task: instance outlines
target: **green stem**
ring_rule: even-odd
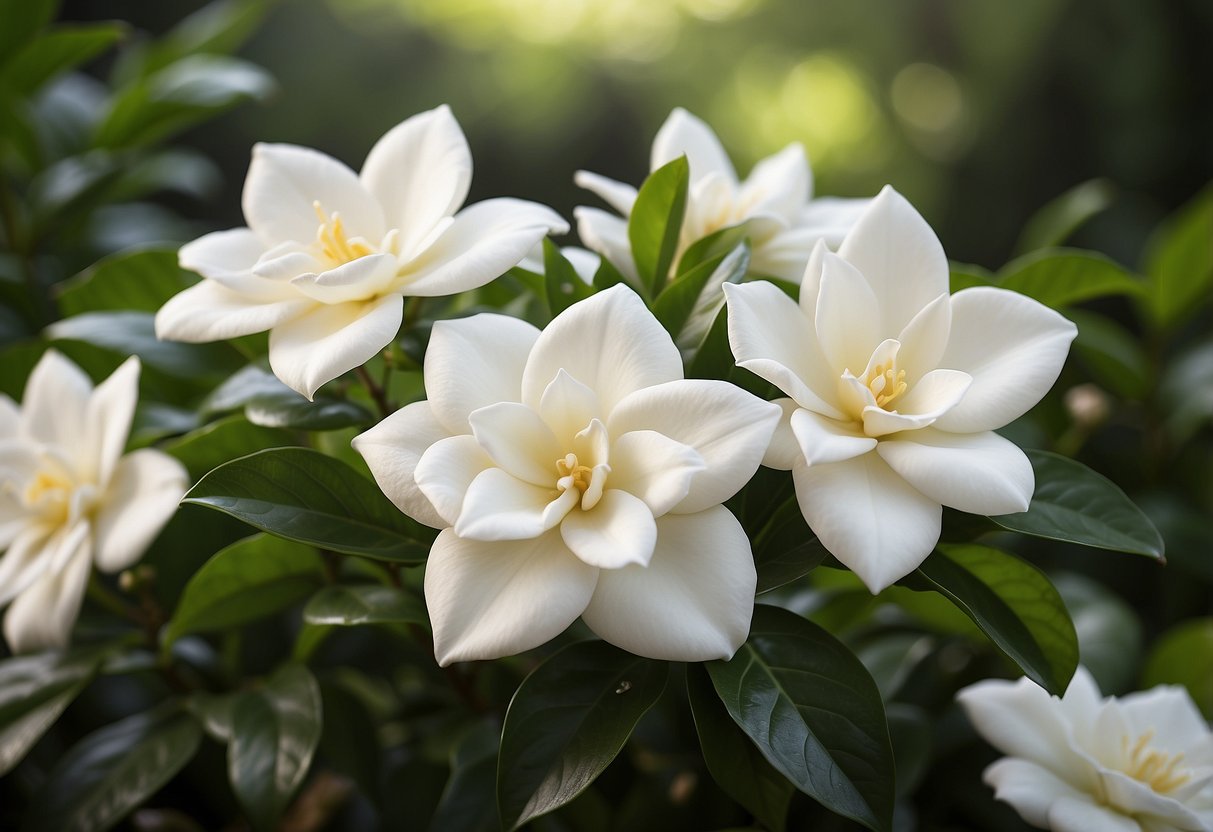
[[[377,407],[381,418],[385,418],[393,413],[394,409],[387,399],[384,387],[376,383],[364,366],[358,366],[355,371],[358,377]]]

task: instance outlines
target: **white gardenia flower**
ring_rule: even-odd
[[[174,512],[187,487],[187,473],[178,461],[155,449],[142,449],[123,455],[138,395],[139,359],[131,357],[95,389],[86,374],[56,351],[48,351],[30,374],[20,409],[7,397],[0,394],[0,551],[0,606],[12,602],[4,618],[3,636],[14,653],[66,645],[94,565],[107,573],[121,570],[135,563]]]
[[[1121,697],[1101,698],[1098,687],[1085,668],[1079,667],[1063,698],[1052,697],[1030,680],[986,680],[961,690],[957,696],[980,735],[1008,756],[990,765],[984,772],[985,781],[1031,825],[1061,832],[1165,832],[1204,830],[1213,832],[1213,734],[1183,687],[1163,686]]]
[[[866,205],[867,199],[812,198],[812,174],[802,145],[793,142],[778,153],[759,162],[745,181],[741,181],[715,133],[701,119],[677,107],[657,132],[651,151],[651,172],[685,154],[690,172],[685,217],[672,267],[692,243],[720,230],[747,222],[751,248],[750,272],[798,282],[815,243],[820,239],[836,247]],[[637,195],[637,188],[593,173],[579,170],[574,177],[578,185],[593,192],[623,216],[615,216],[598,208],[578,207],[574,212],[582,241],[635,281],[637,277],[627,232],[627,222]]]
[[[439,664],[512,655],[550,641],[580,616],[598,636],[624,649],[649,658],[688,661],[729,658],[747,638],[757,580],[749,542],[738,520],[720,504],[740,489],[755,472],[779,417],[779,408],[721,380],[684,380],[680,357],[670,338],[633,291],[620,284],[569,307],[541,332],[521,320],[494,314],[435,323],[423,365],[428,400],[410,404],[354,440],[383,491],[411,518],[443,530],[432,547],[425,575],[425,591]]]
[[[402,323],[403,296],[446,296],[484,285],[518,263],[546,233],[567,233],[568,225],[548,207],[512,198],[487,199],[457,212],[467,196],[473,166],[466,139],[448,107],[444,106],[409,118],[385,134],[370,151],[359,175],[322,152],[286,144],[256,144],[243,191],[243,212],[249,227],[211,233],[182,247],[179,257],[182,267],[199,272],[207,279],[172,298],[156,315],[156,334],[164,339],[205,342],[270,330],[269,357],[272,370],[282,381],[310,399],[321,385],[367,361],[391,342]]]
[[[769,381],[790,397],[779,400],[785,414],[763,464],[793,472],[797,498],[806,521],[825,547],[876,593],[915,569],[931,552],[940,535],[941,505],[986,516],[1026,511],[1034,489],[1033,469],[1021,449],[993,432],[1022,415],[1044,396],[1060,372],[1077,328],[1056,312],[1021,294],[990,287],[969,288],[949,297],[949,269],[943,250],[931,228],[904,198],[887,186],[866,210],[835,254],[818,245],[805,273],[798,304],[768,281],[726,286],[729,338],[738,365]]]

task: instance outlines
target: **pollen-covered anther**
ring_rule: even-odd
[[[878,407],[884,408],[907,391],[909,385],[905,382],[906,370],[896,370],[882,365],[875,368],[868,382],[868,387],[871,391]]]
[[[1168,755],[1150,748],[1150,743],[1154,736],[1154,731],[1150,730],[1140,735],[1130,749],[1128,736],[1122,738],[1122,748],[1127,758],[1127,762],[1124,773],[1136,780],[1150,786],[1156,793],[1163,794],[1173,791],[1186,783],[1191,779],[1189,774],[1181,768],[1184,758],[1183,754]]]
[[[317,241],[324,256],[334,263],[346,263],[374,253],[374,249],[361,237],[348,238],[340,213],[327,214],[318,200],[313,202],[313,208],[320,223],[317,232]]]

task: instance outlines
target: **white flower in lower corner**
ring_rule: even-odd
[[[1015,682],[987,680],[963,689],[957,696],[979,734],[1007,756],[985,769],[984,780],[1031,825],[1060,832],[1213,832],[1213,735],[1185,689],[1175,686],[1163,686],[1121,697],[1101,698],[1099,689],[1085,668],[1079,667],[1062,699],[1053,697],[1025,677]]]
[[[269,355],[272,370],[284,383],[311,399],[321,385],[369,360],[394,338],[402,322],[403,296],[445,296],[482,286],[517,264],[546,233],[566,233],[568,226],[551,208],[511,198],[488,199],[456,212],[467,196],[473,166],[466,138],[446,106],[411,117],[385,134],[371,150],[359,174],[322,152],[287,144],[257,144],[244,186],[243,211],[248,227],[211,233],[184,246],[179,253],[182,267],[199,272],[207,279],[172,298],[156,315],[156,334],[163,339],[205,342],[270,330]]]
[[[0,394],[0,551],[0,606],[12,602],[4,618],[3,634],[11,650],[18,652],[66,645],[94,565],[109,573],[134,564],[174,512],[187,487],[187,474],[179,462],[163,453],[149,448],[123,455],[137,399],[140,366],[136,357],[128,360],[97,388],[75,364],[49,350],[30,374],[20,408]]]
[[[684,379],[680,357],[669,336],[633,291],[619,285],[569,307],[542,332],[517,319],[489,313],[435,324],[423,367],[428,400],[408,405],[353,441],[383,490],[409,517],[442,530],[431,550],[425,576],[425,596],[433,626],[436,656],[441,664],[515,654],[551,640],[580,616],[601,638],[635,654],[658,659],[696,661],[730,657],[748,636],[756,579],[749,541],[739,522],[720,504],[740,489],[756,471],[779,416],[779,408],[723,381]]]
[[[806,271],[798,304],[769,281],[726,286],[730,345],[738,364],[770,382],[790,397],[779,401],[785,414],[763,464],[793,472],[797,499],[808,524],[826,548],[877,593],[914,569],[927,557],[939,539],[942,505],[977,514],[996,515],[1026,511],[1034,490],[1034,473],[1023,451],[994,432],[1025,413],[1042,398],[1059,375],[1077,328],[1058,313],[1023,295],[991,287],[970,288],[949,296],[949,268],[940,242],[925,221],[904,198],[887,186],[873,201],[835,254],[818,245]]]

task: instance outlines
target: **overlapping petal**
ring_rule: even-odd
[[[15,654],[66,645],[80,608],[91,571],[91,539],[86,535],[79,540],[78,545],[61,571],[44,573],[15,599],[5,614],[3,628],[6,641]]]
[[[252,301],[244,294],[234,292],[213,281],[205,281],[179,293],[165,303],[155,315],[155,330],[158,338],[197,343],[238,337],[268,330],[282,323],[296,318],[313,308],[313,303],[304,298],[271,302]]]
[[[405,514],[430,527],[443,529],[447,524],[418,486],[415,477],[418,462],[428,447],[449,436],[448,430],[435,417],[429,401],[419,401],[405,406],[353,440],[352,445],[366,462],[376,482],[385,495]]]
[[[681,108],[675,108],[657,132],[651,150],[650,169],[655,170],[681,156],[686,156],[694,179],[700,179],[715,174],[733,185],[737,185],[737,174],[727,154],[713,130],[700,119]]]
[[[560,525],[562,538],[571,551],[585,563],[606,570],[616,570],[631,565],[645,567],[650,563],[657,537],[657,526],[652,511],[642,499],[621,489],[606,489],[593,509],[568,513]]]
[[[179,265],[183,268],[195,271],[207,277],[215,277],[233,274],[244,274],[250,271],[266,251],[266,244],[250,228],[237,228],[208,234],[182,246],[178,254]]]
[[[166,454],[150,449],[139,449],[125,456],[117,463],[95,516],[95,562],[102,571],[113,572],[126,568],[136,562],[174,513],[181,497],[188,487],[188,475],[181,463]]]

